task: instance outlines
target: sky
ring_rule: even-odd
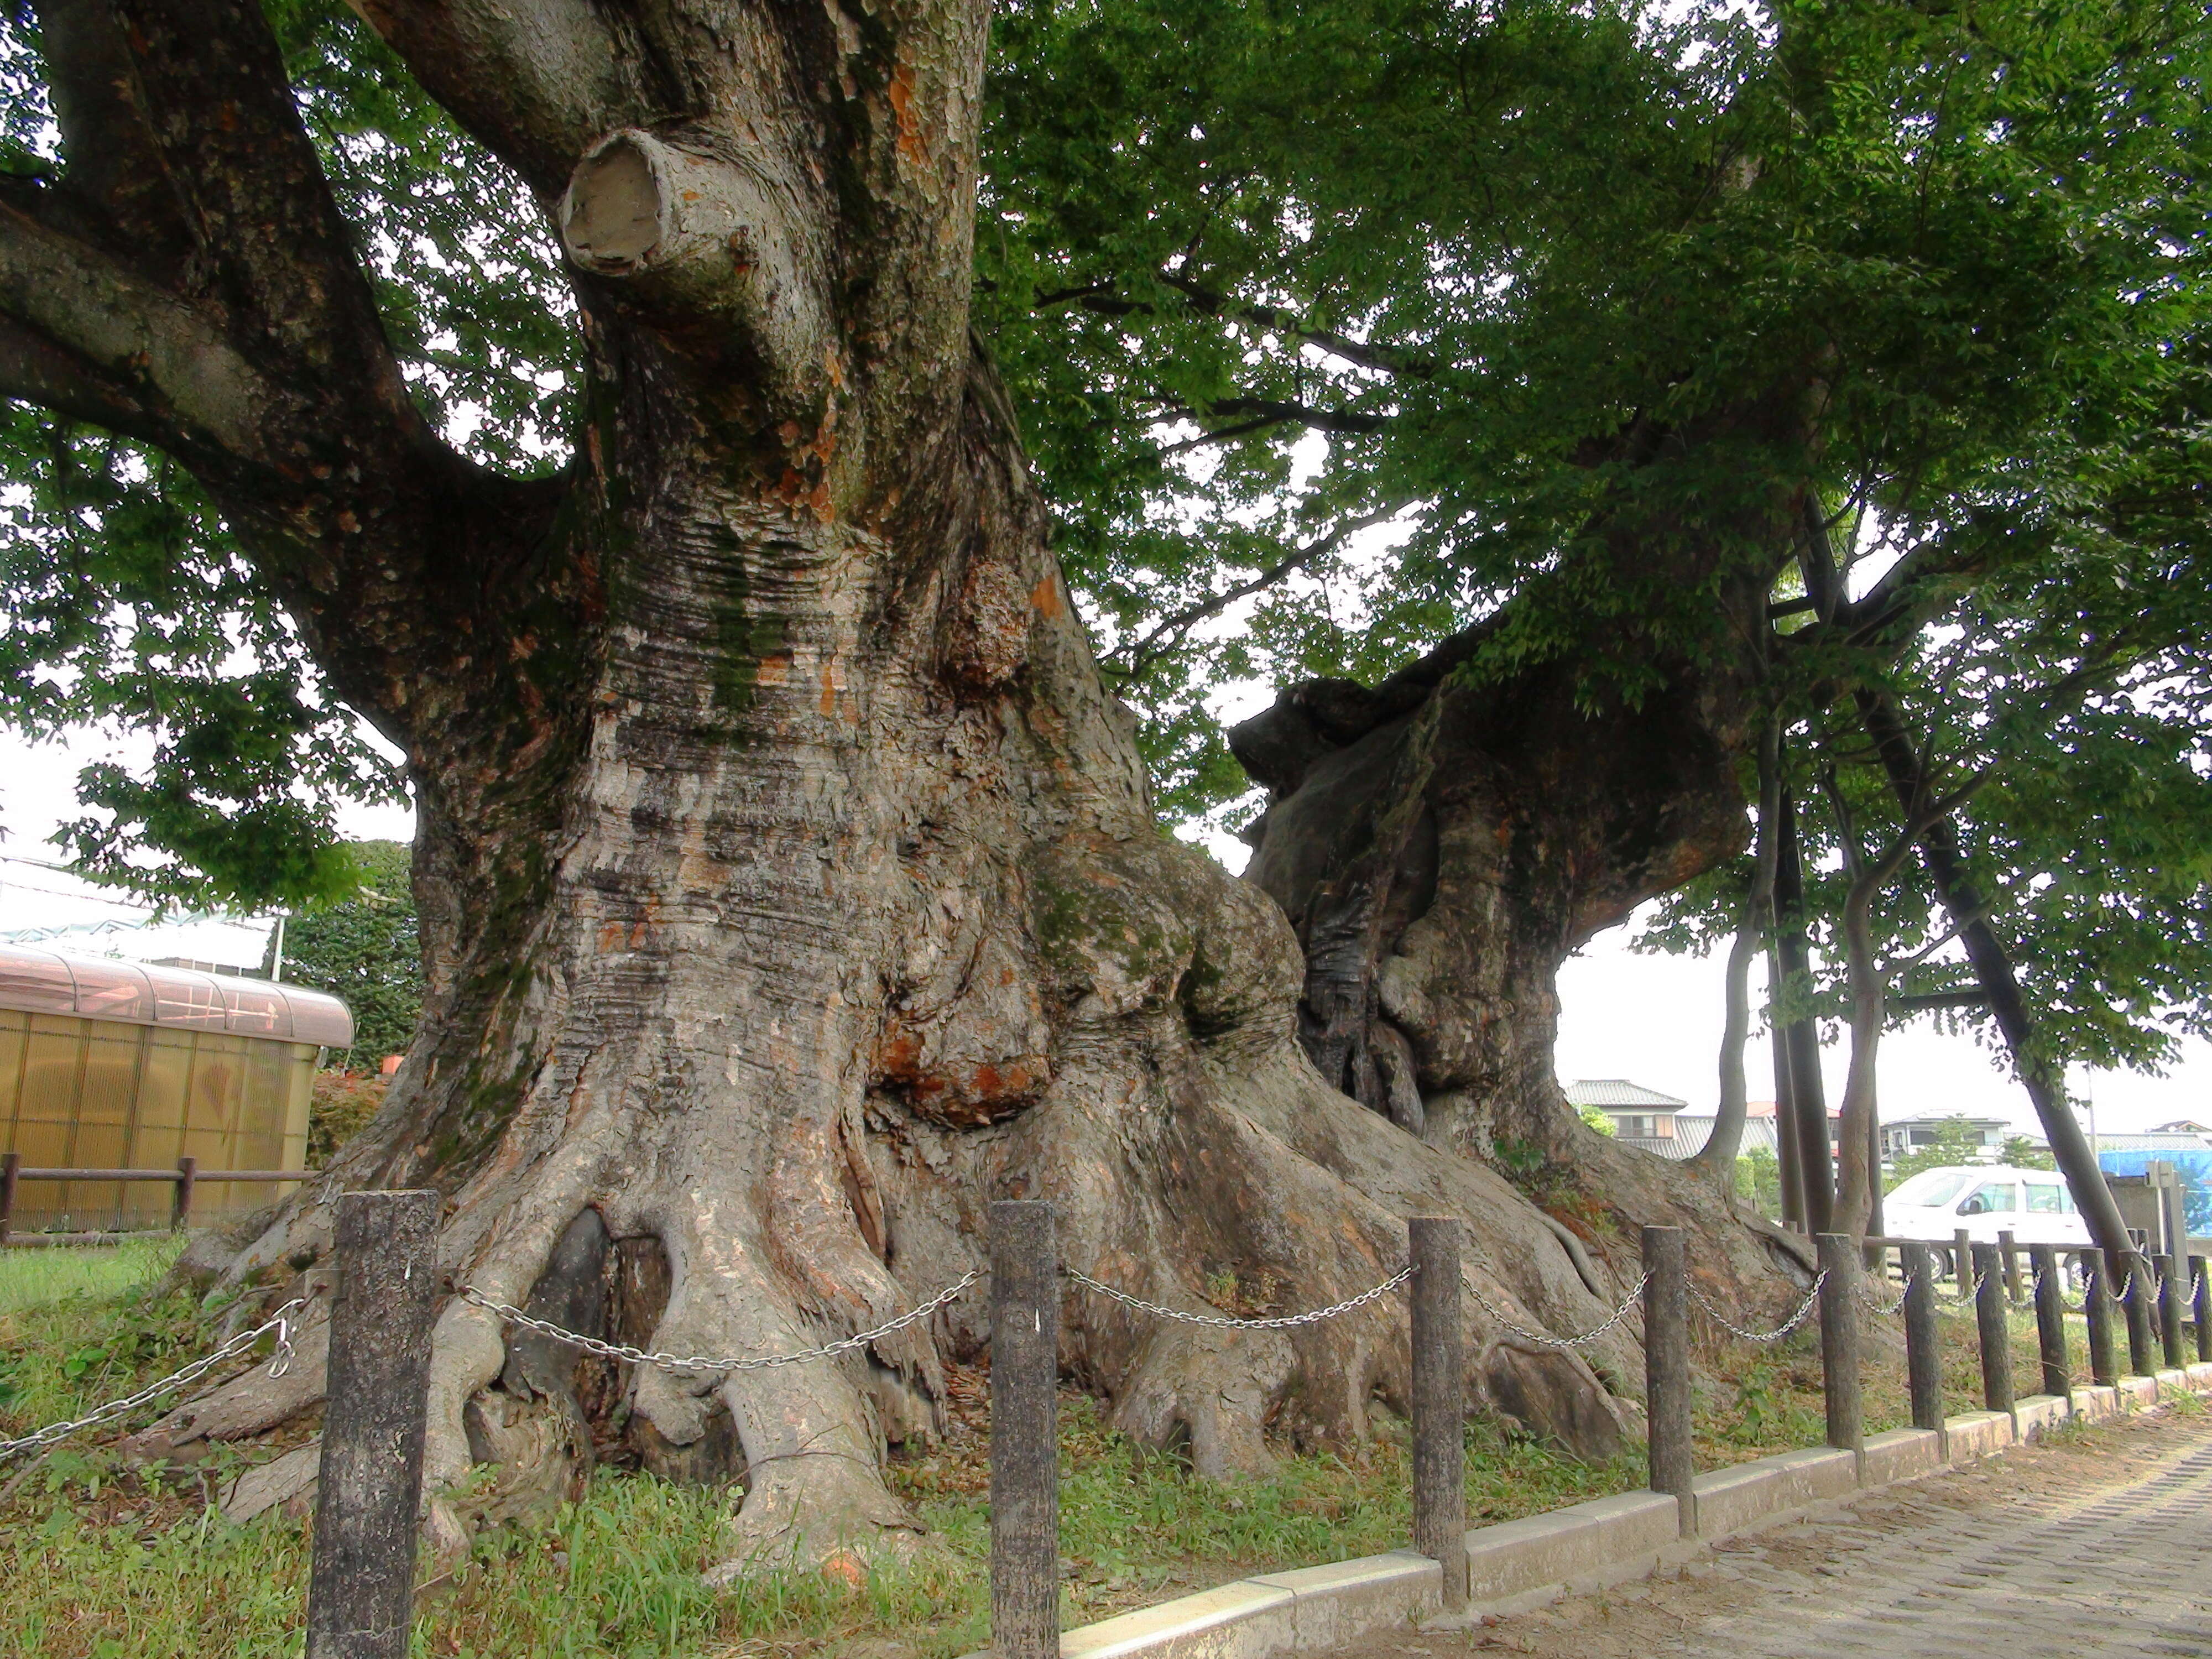
[[[17,860],[60,861],[63,854],[46,840],[76,809],[76,771],[94,758],[134,759],[134,745],[82,731],[63,744],[33,744],[0,731],[0,938],[30,928],[107,927],[46,940],[53,948],[137,957],[174,957],[253,965],[260,963],[270,920],[144,929],[145,908],[94,896],[64,872]],[[1629,927],[1602,934],[1563,968],[1557,1066],[1561,1080],[1622,1078],[1687,1101],[1692,1111],[1711,1111],[1717,1097],[1717,1060],[1722,1013],[1721,959],[1641,955],[1628,950]],[[1944,1036],[1927,1018],[1884,1036],[1880,1052],[1879,1089],[1882,1120],[1955,1113],[2002,1118],[2027,1130],[2035,1127],[2033,1109],[2000,1059],[1965,1036]],[[2076,1073],[2072,1085],[2093,1101],[2100,1132],[2127,1133],[2182,1116],[2212,1121],[2212,1044],[2191,1042],[2179,1065],[2163,1079],[2124,1073]],[[411,814],[405,808],[344,808],[338,828],[349,838],[411,839]],[[1751,1098],[1771,1097],[1771,1055],[1762,1036],[1754,1036],[1745,1060]],[[1232,869],[1241,869],[1249,850],[1225,835],[1193,838]],[[1841,1100],[1847,1057],[1840,1043],[1824,1053],[1829,1100]],[[1234,720],[1252,709],[1227,706],[1219,712]]]

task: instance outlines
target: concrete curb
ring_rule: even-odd
[[[2212,1392],[2212,1365],[2199,1364],[2147,1377],[2122,1377],[2117,1389],[2081,1387],[2072,1398],[2037,1395],[2019,1399],[2013,1413],[1972,1412],[1948,1418],[1943,1432],[1904,1430],[1869,1437],[1862,1455],[1822,1448],[1781,1454],[1698,1475],[1693,1482],[1697,1536],[1679,1539],[1679,1508],[1674,1497],[1644,1491],[1625,1493],[1468,1532],[1471,1613],[1514,1613],[1545,1604],[1565,1594],[1650,1575],[1664,1560],[1685,1558],[1712,1542],[1795,1519],[1819,1504],[1993,1455],[2075,1415],[2094,1422],[2154,1405],[2161,1393]],[[1257,1659],[1325,1651],[1358,1638],[1439,1618],[1441,1571],[1436,1562],[1407,1550],[1334,1564],[1258,1576],[1069,1631],[1061,1636],[1060,1659]],[[968,1659],[994,1659],[988,1650]]]
[[[1709,1542],[1729,1538],[1802,1512],[1812,1505],[1859,1490],[1858,1459],[1853,1452],[1826,1448],[1776,1455],[1699,1475],[1693,1481],[1700,1539]]]
[[[2072,1413],[2069,1400],[2064,1396],[2045,1395],[2023,1396],[2016,1401],[2014,1414],[2015,1440],[2028,1441],[2038,1437],[2051,1426],[2069,1418]]]

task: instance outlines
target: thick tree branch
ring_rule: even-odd
[[[665,93],[656,98],[639,82],[659,80],[640,62],[641,45],[634,28],[617,34],[619,9],[595,6],[587,0],[347,0],[467,131],[516,168],[544,203],[560,196],[575,164],[599,136],[617,128],[679,112],[681,106]]]
[[[1208,404],[1206,414],[1234,419],[1247,416],[1273,423],[1296,423],[1315,430],[1342,434],[1364,434],[1379,430],[1389,423],[1388,416],[1357,411],[1322,409],[1295,401],[1234,397]]]
[[[0,316],[0,396],[46,408],[88,422],[120,432],[131,433],[147,418],[145,407],[89,368],[83,360],[14,319]]]
[[[164,276],[180,293],[218,301],[228,314],[228,331],[256,362],[347,386],[347,418],[411,422],[413,412],[352,241],[294,100],[278,45],[258,7],[222,0],[112,0],[125,27],[137,109],[187,216],[198,253],[191,267]]]
[[[1904,994],[1889,999],[1891,1006],[1906,1012],[1986,1007],[1990,1004],[1987,992],[1978,990],[1960,990],[1948,992]]]
[[[262,421],[275,400],[270,385],[204,312],[137,276],[90,247],[44,227],[15,209],[0,208],[0,311],[20,337],[41,341],[46,351],[21,366],[52,386],[72,382],[82,396],[101,387],[108,411],[119,430],[170,449],[196,466],[222,458],[258,465],[270,458]],[[69,374],[52,354],[67,354]],[[15,395],[36,396],[27,382]]]
[[[179,269],[193,250],[186,211],[141,109],[127,41],[118,13],[102,0],[44,0],[39,9],[44,63],[68,168],[59,203],[50,203],[44,216],[57,227],[102,245],[140,272],[154,276]]]
[[[1179,272],[1157,272],[1158,281],[1182,295],[1193,308],[1207,316],[1224,316],[1279,335],[1299,344],[1309,345],[1358,367],[1405,378],[1431,379],[1437,370],[1432,360],[1386,345],[1357,340],[1337,331],[1308,325],[1289,310],[1268,305],[1237,301],[1206,288]],[[1120,296],[1111,278],[1091,283],[1040,294],[1032,300],[1032,308],[1042,311],[1070,302],[1098,315],[1115,318],[1153,313],[1153,306]]]
[[[1196,410],[1176,409],[1170,415],[1190,419],[1246,416],[1228,426],[1205,431],[1197,436],[1166,445],[1158,452],[1161,458],[1182,453],[1284,424],[1297,424],[1308,429],[1345,434],[1364,434],[1379,430],[1389,425],[1391,416],[1354,411],[1326,410],[1290,401],[1242,398],[1220,400]]]

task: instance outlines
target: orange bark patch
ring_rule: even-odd
[[[927,145],[913,109],[915,75],[910,64],[901,64],[896,67],[888,88],[888,95],[892,106],[897,130],[896,149],[902,159],[919,166],[927,161]]]
[[[1031,591],[1030,599],[1032,605],[1039,614],[1049,619],[1057,618],[1062,612],[1063,605],[1056,577],[1048,573]]]
[[[1034,1103],[1051,1080],[1050,1060],[1041,1054],[1020,1054],[967,1066],[945,1064],[940,1056],[933,1065],[920,1034],[894,1024],[879,1042],[873,1066],[876,1083],[901,1091],[917,1114],[948,1127],[975,1127],[1007,1116]]]

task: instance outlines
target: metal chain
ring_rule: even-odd
[[[1591,1345],[1616,1327],[1637,1304],[1651,1276],[1648,1270],[1638,1281],[1623,1303],[1601,1325],[1576,1336],[1564,1338],[1526,1329],[1493,1305],[1471,1285],[1468,1287],[1475,1302],[1493,1321],[1517,1337],[1539,1345],[1561,1349],[1577,1348]]]
[[[274,1330],[276,1340],[268,1373],[272,1379],[284,1376],[293,1358],[291,1320],[307,1304],[305,1297],[289,1302],[257,1328],[237,1334],[210,1353],[126,1397],[106,1403],[81,1419],[51,1425],[18,1439],[0,1441],[0,1463],[26,1452],[37,1453],[79,1432],[125,1415],[194,1381],[231,1358],[252,1347],[264,1335]]]
[[[1243,1319],[1216,1315],[1201,1315],[1179,1310],[1131,1295],[1071,1267],[1062,1270],[1073,1282],[1138,1310],[1173,1322],[1207,1327],[1241,1329],[1281,1329],[1329,1319],[1352,1311],[1398,1288],[1413,1278],[1416,1270],[1411,1264],[1389,1279],[1351,1298],[1329,1306],[1289,1316]]]
[[[1902,1310],[1911,1294],[1917,1276],[1909,1274],[1903,1282],[1896,1299],[1886,1304],[1877,1301],[1867,1282],[1863,1279],[1859,1286],[1862,1297],[1869,1310],[1880,1316],[1892,1315]]]
[[[2061,1267],[2057,1279],[2058,1287],[2057,1298],[2063,1313],[2086,1314],[2087,1307],[2087,1288],[2090,1273],[2084,1269],[2084,1298],[2079,1305],[2068,1300],[2065,1294],[2066,1271]],[[2039,1264],[2033,1271],[2033,1293],[2039,1295],[2046,1276]]]
[[[1778,1341],[1794,1331],[1813,1310],[1828,1274],[1824,1268],[1815,1279],[1798,1307],[1784,1324],[1771,1332],[1762,1334],[1747,1330],[1735,1325],[1710,1303],[1692,1280],[1688,1285],[1691,1295],[1711,1317],[1733,1335],[1753,1344],[1765,1345]]]
[[[985,1275],[981,1269],[972,1270],[930,1300],[879,1327],[817,1347],[793,1353],[738,1358],[675,1355],[611,1343],[565,1328],[507,1304],[494,1301],[470,1285],[458,1287],[462,1298],[513,1323],[602,1357],[650,1365],[668,1370],[738,1372],[810,1362],[855,1350],[933,1315]]]

